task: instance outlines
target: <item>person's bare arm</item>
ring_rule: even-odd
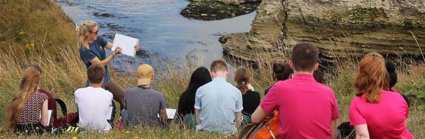
[[[331,139],[337,139],[337,125],[336,120],[332,120],[331,123]]]
[[[109,56],[103,60],[100,60],[100,59],[96,57],[91,60],[90,62],[93,64],[99,64],[103,66],[105,66],[110,62],[112,61],[115,56],[115,55],[120,54],[121,50],[120,46],[119,48],[118,46],[113,53]]]
[[[356,125],[354,126],[356,134],[356,139],[368,139],[370,138],[369,135],[367,124],[362,124],[360,125]]]
[[[236,112],[235,122],[236,124],[237,129],[240,129],[240,127],[242,119],[241,120],[242,116],[242,113],[240,112]]]
[[[161,121],[163,125],[166,125],[168,119],[167,115],[166,110],[165,108],[161,109],[160,110],[160,115]]]
[[[109,42],[107,42],[107,45],[105,47],[111,50],[112,50],[113,44]]]
[[[196,124],[201,124],[200,115],[200,110],[199,109],[195,109],[195,114]]]
[[[47,126],[48,126],[50,121],[48,121],[48,116],[49,118],[48,111],[48,100],[45,100],[42,105],[41,116],[41,122],[42,126],[46,127]]]
[[[254,123],[258,123],[262,121],[266,118],[267,114],[266,113],[261,107],[262,106],[258,106],[256,110],[254,112],[251,117],[251,122]]]

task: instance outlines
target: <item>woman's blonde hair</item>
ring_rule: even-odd
[[[19,87],[15,92],[13,96],[12,100],[7,109],[7,115],[8,127],[11,131],[15,127],[27,101],[30,96],[34,93],[35,93],[38,88],[40,81],[41,73],[41,69],[39,65],[31,65],[25,69]]]
[[[79,26],[78,30],[79,34],[79,43],[80,47],[81,45],[88,49],[89,49],[89,47],[87,43],[85,43],[85,40],[86,38],[89,34],[97,25],[98,24],[94,21],[90,20],[85,20],[87,21],[83,21],[83,23]]]
[[[385,64],[385,60],[382,55],[381,55],[377,53],[370,53],[365,56],[360,62],[355,84],[354,85],[357,90],[357,94],[355,95],[360,96],[365,95],[366,99],[367,102],[372,103],[378,103],[380,98],[380,94],[382,90],[389,87],[389,77]]]
[[[252,82],[251,81],[252,76],[251,73],[247,68],[243,67],[240,67],[236,70],[234,80],[237,84],[236,88],[237,87],[242,93],[246,93],[244,92],[248,91],[248,87],[247,85]]]

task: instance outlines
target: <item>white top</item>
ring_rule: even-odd
[[[111,127],[107,120],[111,118],[112,102],[113,97],[112,93],[102,88],[85,87],[87,88],[81,88],[76,90],[74,94],[75,98],[75,102],[77,105],[79,113],[79,127],[87,130],[104,131],[110,131]]]

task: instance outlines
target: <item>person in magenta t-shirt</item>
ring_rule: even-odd
[[[271,113],[276,110],[279,111],[279,124],[278,133],[279,137],[292,139],[305,138],[316,138],[320,139],[331,138],[336,138],[336,120],[339,116],[338,111],[338,107],[334,93],[331,88],[317,82],[313,76],[313,72],[318,69],[318,58],[319,52],[317,48],[311,44],[306,43],[296,44],[291,53],[291,57],[289,61],[290,66],[294,71],[294,75],[292,79],[277,82],[269,91],[252,116],[252,123],[258,123],[265,119],[266,115]]]
[[[377,53],[370,53],[363,58],[360,62],[357,77],[354,85],[358,92],[351,102],[349,112],[350,124],[353,125],[356,131],[356,138],[365,138],[388,139],[401,139],[405,138],[409,139],[413,138],[412,134],[407,130],[405,122],[408,116],[409,107],[403,97],[399,93],[383,90],[389,88],[389,76],[386,70],[384,57]]]

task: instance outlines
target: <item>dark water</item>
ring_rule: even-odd
[[[66,13],[75,23],[79,24],[83,21],[89,19],[96,21],[101,25],[100,34],[106,36],[111,42],[114,33],[120,33],[140,39],[142,46],[143,54],[134,58],[121,55],[111,63],[115,69],[119,71],[125,71],[128,69],[134,69],[139,63],[148,63],[156,66],[161,61],[167,61],[171,64],[181,64],[188,59],[194,60],[202,66],[208,66],[213,60],[222,58],[222,50],[221,45],[218,41],[219,37],[225,34],[239,32],[247,32],[251,27],[252,20],[255,16],[255,12],[250,14],[228,19],[216,21],[201,21],[193,20],[182,17],[179,13],[189,2],[186,0],[57,0],[58,3]]]

